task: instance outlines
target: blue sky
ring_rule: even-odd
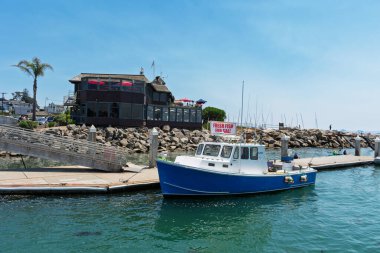
[[[244,121],[263,123],[276,123],[286,118],[287,124],[301,124],[301,114],[305,128],[314,128],[316,114],[319,128],[327,129],[330,124],[336,129],[353,129],[374,130],[379,129],[380,120],[376,118],[379,106],[380,80],[380,1],[269,1],[184,1],[83,1],[38,1],[2,0],[0,13],[0,73],[2,77],[0,84],[0,92],[10,93],[27,88],[32,92],[32,79],[11,66],[22,59],[31,59],[36,56],[54,67],[54,72],[49,72],[39,80],[38,101],[43,106],[46,97],[58,104],[73,86],[67,80],[81,72],[138,74],[140,67],[144,67],[146,76],[151,79],[153,75],[151,67],[153,59],[156,64],[156,74],[162,74],[176,98],[188,97],[195,100],[201,98],[209,102],[205,105],[218,107],[227,111],[230,120],[237,120],[241,102],[241,82],[245,80],[245,104]]]

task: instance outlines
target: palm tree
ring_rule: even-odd
[[[13,66],[18,68],[22,71],[33,77],[34,81],[33,86],[33,113],[32,120],[35,121],[36,119],[36,104],[37,82],[37,78],[41,76],[44,76],[45,72],[45,70],[49,69],[53,71],[53,67],[50,65],[46,63],[41,63],[40,59],[36,57],[34,57],[31,62],[26,60],[24,60],[20,61],[17,65],[13,65]]]

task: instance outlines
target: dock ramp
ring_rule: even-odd
[[[0,150],[17,153],[19,154],[53,160],[68,164],[79,165],[85,166],[100,170],[116,172],[117,171],[122,171],[127,162],[127,153],[120,148],[92,142],[85,140],[79,140],[71,138],[58,136],[50,134],[42,133],[7,125],[0,125]]]

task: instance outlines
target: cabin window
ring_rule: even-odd
[[[250,159],[253,160],[258,160],[258,148],[256,147],[251,147],[250,150]]]
[[[236,147],[233,155],[233,159],[238,159],[239,157],[239,149],[240,148]]]
[[[208,144],[204,147],[203,155],[212,156],[218,156],[219,154],[220,149],[221,147],[220,145]]]
[[[241,153],[241,159],[249,159],[249,148],[247,147],[242,147],[241,150],[242,150]]]
[[[231,146],[223,146],[222,152],[221,153],[221,157],[224,158],[230,158],[232,151],[233,147]]]
[[[196,155],[201,155],[202,153],[203,148],[204,144],[200,144],[197,148],[196,153]]]

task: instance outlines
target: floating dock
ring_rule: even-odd
[[[362,165],[371,164],[374,162],[374,157],[368,156],[364,156],[342,155],[337,155],[335,156],[331,156],[319,157],[309,158],[295,159],[294,162],[295,166],[300,166],[304,167],[309,166],[315,169],[320,170],[335,169],[345,167],[354,166],[358,166]]]
[[[158,172],[156,168],[144,169],[139,172],[117,172],[109,173],[81,166],[61,166],[57,167],[30,169],[12,169],[0,170],[0,194],[63,194],[86,193],[110,193],[130,190],[152,188],[159,188]]]
[[[155,188],[159,188],[159,180],[157,168],[147,168],[137,172],[128,171],[124,172],[105,172],[81,166],[60,166],[56,167],[31,169],[12,169],[0,170],[0,194],[63,194],[86,193],[110,193],[140,189]],[[366,156],[341,155],[335,156],[294,159],[294,166],[309,166],[319,170],[336,169],[344,167],[372,164],[374,161],[374,157]],[[131,170],[135,169],[131,166]]]

